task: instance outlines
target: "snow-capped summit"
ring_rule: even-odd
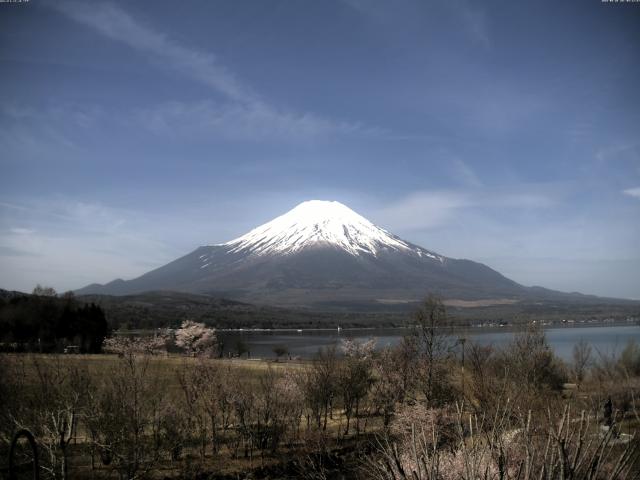
[[[301,203],[288,212],[254,229],[242,236],[224,244],[232,252],[245,252],[259,255],[268,254],[291,254],[307,247],[322,245],[330,245],[340,248],[353,255],[368,254],[376,255],[381,249],[402,250],[419,250],[372,223],[340,202],[334,201],[311,200]]]
[[[104,285],[92,285],[80,290],[79,294],[95,293],[122,295],[151,291],[177,291],[213,295],[259,304],[327,308],[386,308],[418,301],[428,292],[438,292],[446,297],[459,299],[514,298],[527,294],[525,288],[486,266],[475,262],[444,257],[406,241],[379,227],[341,203],[333,201],[311,200],[229,242],[199,247],[190,253],[132,280],[114,282]]]

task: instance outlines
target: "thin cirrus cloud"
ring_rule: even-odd
[[[454,191],[424,191],[422,192],[415,192],[380,210],[374,216],[378,224],[387,226],[393,230],[422,230],[437,227],[451,220],[459,209],[473,205],[473,199],[467,194]]]
[[[512,190],[489,190],[481,188],[461,190],[415,191],[375,213],[375,218],[380,224],[388,226],[393,230],[404,231],[418,231],[441,227],[456,220],[464,209],[481,207],[484,211],[509,209],[531,210],[551,208],[560,201],[557,194],[553,189],[541,188],[527,190],[523,187],[520,191]]]
[[[456,13],[470,38],[486,49],[491,48],[491,41],[489,33],[489,29],[486,16],[481,10],[473,8],[469,2],[461,0],[455,1],[447,2]]]
[[[97,281],[105,282],[121,276],[134,277],[177,256],[179,251],[155,239],[163,237],[162,233],[152,232],[152,221],[138,212],[111,208],[99,203],[81,202],[68,199],[49,200],[33,200],[23,203],[10,203],[0,202],[0,216],[3,224],[13,226],[0,227],[0,261],[2,265],[1,287],[29,291],[38,283],[52,285],[61,290],[71,289]]]
[[[167,36],[139,23],[125,11],[111,4],[66,1],[53,3],[51,5],[70,18],[93,29],[104,36],[127,45],[143,53],[150,54],[157,60],[164,60],[163,64],[183,73],[217,91],[230,99],[246,103],[258,101],[257,95],[244,85],[230,72],[223,66],[218,63],[214,55],[185,47],[171,40]]]
[[[226,138],[234,140],[266,140],[271,139],[286,140],[306,139],[338,135],[372,136],[385,134],[382,129],[366,127],[358,123],[332,121],[310,113],[300,114],[289,112],[278,112],[262,102],[221,104],[207,100],[191,103],[171,101],[150,108],[140,109],[135,112],[134,121],[156,134],[183,137],[203,137],[214,131]]]
[[[46,158],[59,148],[69,151],[78,152],[82,150],[82,135],[106,118],[104,110],[95,106],[88,107],[75,104],[53,103],[47,106],[38,109],[14,104],[10,104],[0,107],[0,122],[6,123],[0,131],[0,146],[4,151],[8,159]]]
[[[350,8],[393,33],[403,32],[412,25],[419,29],[419,24],[414,21],[420,18],[430,17],[430,3],[419,0],[404,0],[393,3],[393,8],[389,8],[391,4],[383,0],[342,0]],[[444,8],[453,24],[469,40],[486,49],[491,47],[490,33],[486,15],[471,2],[464,0],[448,0],[441,3],[437,6]]]
[[[254,138],[259,140],[271,137],[301,139],[315,138],[333,134],[344,135],[356,134],[371,135],[383,133],[383,129],[366,127],[358,122],[338,121],[310,113],[299,113],[276,107],[265,100],[216,59],[215,55],[179,44],[167,36],[139,22],[125,11],[113,5],[103,3],[91,4],[68,1],[50,4],[69,18],[86,26],[109,39],[122,43],[144,54],[157,63],[208,87],[225,100],[216,103],[210,99],[194,102],[169,101],[149,108],[138,110],[132,117],[155,133],[187,134],[191,136],[198,133],[208,135],[215,133],[227,138],[244,140]]]
[[[635,198],[640,199],[640,187],[634,187],[636,188],[631,188],[623,190],[623,192],[624,194]]]
[[[27,235],[35,233],[35,230],[26,228],[17,227],[13,227],[9,229],[9,230],[11,234],[20,235]]]
[[[452,173],[454,179],[458,182],[471,187],[481,187],[483,184],[481,180],[469,164],[458,158],[454,157],[451,163]]]

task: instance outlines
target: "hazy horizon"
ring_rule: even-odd
[[[390,4],[377,0],[226,2],[91,2],[31,0],[25,3],[0,3],[0,204],[0,289],[30,291],[38,283],[63,291],[120,278],[131,279],[206,244],[224,243],[310,199],[337,200],[399,237],[446,256],[480,261],[521,284],[613,297],[640,299],[640,63],[640,9],[637,4],[569,1],[524,3],[404,0]]]

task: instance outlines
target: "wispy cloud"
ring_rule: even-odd
[[[482,186],[482,182],[476,173],[470,165],[462,160],[458,158],[453,158],[451,164],[454,178],[459,182],[468,186],[474,187],[478,187]]]
[[[150,220],[140,213],[106,206],[98,203],[64,199],[49,199],[41,201],[34,200],[23,204],[10,204],[0,203],[0,288],[17,288],[28,291],[38,282],[47,284],[59,289],[77,288],[95,281],[108,281],[121,276],[132,277],[148,271],[151,265],[158,266],[176,257],[179,253],[156,239],[162,235],[154,234],[154,226]]]
[[[198,133],[207,135],[218,134],[228,138],[245,140],[250,139],[262,140],[270,137],[293,140],[312,138],[328,135],[373,134],[380,133],[381,129],[366,127],[360,123],[329,119],[312,113],[297,113],[273,105],[263,98],[219,61],[214,54],[182,45],[167,36],[142,23],[120,8],[110,4],[63,1],[51,5],[68,17],[92,29],[111,40],[122,43],[146,55],[156,64],[174,71],[208,87],[221,98],[214,101],[210,99],[189,103],[177,101],[170,101],[137,111],[135,117],[155,133],[192,136]]]
[[[451,191],[426,191],[424,192],[415,192],[384,208],[375,214],[375,218],[378,223],[393,230],[422,230],[437,227],[452,219],[458,209],[474,205],[472,200],[467,194]]]
[[[614,160],[623,160],[629,158],[637,161],[640,157],[640,144],[633,142],[621,142],[605,147],[599,148],[595,154],[596,159],[601,162],[606,162]]]
[[[13,234],[20,235],[27,235],[35,233],[35,230],[26,228],[18,227],[13,227],[8,230]]]
[[[485,48],[489,48],[491,44],[486,14],[478,9],[476,3],[467,2],[466,0],[458,0],[445,2],[453,8],[463,27],[471,39],[480,45]]]
[[[50,4],[70,18],[91,28],[108,38],[125,44],[141,52],[149,55],[166,66],[214,89],[229,98],[237,101],[249,103],[257,101],[257,95],[248,87],[238,80],[233,73],[219,63],[213,54],[182,46],[165,35],[139,22],[122,9],[108,3],[64,1]]]
[[[478,8],[476,4],[465,0],[452,0],[425,2],[424,0],[404,0],[391,3],[383,0],[343,0],[343,2],[358,13],[380,25],[386,26],[391,31],[400,32],[407,28],[420,28],[419,24],[415,23],[416,19],[429,17],[432,9],[437,6],[444,7],[455,28],[456,32],[459,32],[470,41],[486,49],[491,47],[491,40],[487,17],[483,11]]]
[[[136,110],[134,118],[138,124],[159,135],[187,137],[200,137],[209,135],[213,132],[223,137],[238,140],[260,140],[273,139],[294,141],[300,139],[311,139],[334,135],[381,136],[386,133],[381,129],[371,128],[358,123],[336,122],[310,113],[300,114],[289,112],[280,112],[261,102],[245,104],[236,103],[223,105],[207,100],[202,102],[188,103],[175,101],[169,102],[150,108]]]
[[[640,199],[640,187],[636,187],[634,188],[624,189],[622,193],[629,196]]]
[[[393,230],[406,231],[417,231],[433,229],[459,220],[461,211],[472,208],[480,208],[487,212],[492,210],[517,209],[525,210],[550,208],[559,203],[558,194],[552,189],[541,187],[521,186],[521,189],[473,188],[462,190],[443,190],[414,192],[400,199],[375,213],[375,218],[378,223]]]
[[[0,107],[0,123],[4,124],[0,132],[0,149],[5,152],[7,158],[37,159],[50,158],[54,152],[77,152],[82,151],[82,144],[87,132],[101,124],[106,118],[104,110],[96,106],[81,106],[76,104],[64,103],[52,101],[50,104],[36,108],[24,104],[12,103]]]

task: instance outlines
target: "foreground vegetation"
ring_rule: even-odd
[[[329,478],[432,479],[632,478],[639,473],[636,433],[640,422],[636,399],[640,389],[640,347],[631,343],[617,356],[598,356],[586,343],[577,344],[572,364],[563,364],[550,350],[540,329],[525,329],[503,350],[473,344],[442,333],[448,319],[440,301],[431,297],[417,313],[415,330],[398,347],[375,351],[372,343],[344,342],[341,353],[330,347],[308,362],[270,362],[214,358],[215,338],[205,326],[187,322],[170,340],[185,354],[167,355],[165,336],[146,339],[112,339],[104,345],[115,353],[108,355],[3,354],[0,384],[0,455],[4,462],[14,433],[23,428],[33,433],[39,446],[41,478]],[[22,444],[17,452],[24,463],[29,451]]]

